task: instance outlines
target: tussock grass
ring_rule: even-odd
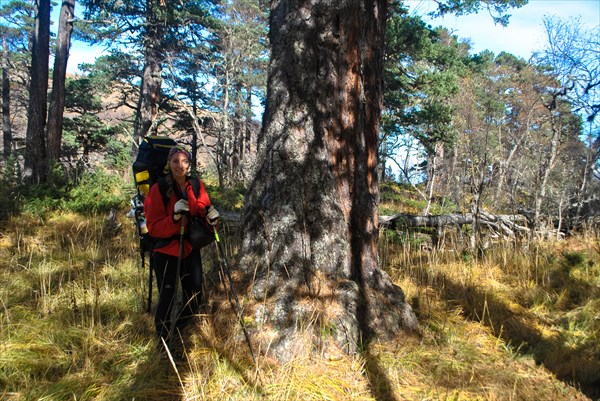
[[[596,240],[575,238],[559,243],[537,243],[529,250],[502,245],[487,251],[476,260],[452,256],[452,252],[437,250],[422,253],[418,250],[396,253],[390,261],[392,272],[415,306],[421,318],[436,335],[439,341],[446,340],[460,322],[476,323],[476,327],[488,329],[490,335],[497,338],[498,348],[515,355],[513,359],[544,368],[546,372],[581,389],[593,399],[597,399],[600,380],[599,308],[598,304],[600,268]],[[513,399],[545,399],[552,396],[552,392],[518,397],[520,386],[516,386]],[[465,330],[458,330],[459,339],[465,339]],[[457,372],[450,377],[457,378]],[[500,377],[496,374],[494,382]],[[509,394],[507,389],[502,394]]]
[[[433,250],[424,253],[418,243],[391,236],[381,238],[381,262],[412,303],[422,326],[421,336],[400,335],[394,340],[369,344],[360,355],[299,355],[283,366],[262,356],[254,366],[232,307],[214,275],[215,260],[210,249],[203,252],[210,290],[210,307],[188,331],[182,359],[174,363],[157,349],[152,316],[146,313],[147,270],[142,272],[132,223],[119,216],[120,226],[107,224],[103,216],[84,217],[73,213],[56,213],[45,219],[23,216],[2,223],[0,242],[0,399],[25,400],[362,400],[589,400],[578,386],[591,395],[588,385],[598,382],[600,254],[597,239],[576,238],[566,242],[530,244],[530,248],[498,247],[474,258],[456,252]]]

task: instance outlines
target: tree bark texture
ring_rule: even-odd
[[[53,77],[52,89],[49,108],[47,130],[47,143],[48,159],[50,162],[59,160],[61,147],[64,109],[65,99],[65,84],[72,30],[73,30],[72,22],[70,22],[74,17],[75,0],[63,0],[60,13],[55,55]]]
[[[382,99],[382,58],[386,1],[349,0],[345,1],[329,0],[309,1],[284,0],[271,2],[270,35],[272,49],[267,98],[262,130],[258,139],[259,164],[247,196],[243,222],[242,269],[249,276],[254,277],[252,292],[254,299],[264,301],[258,314],[265,330],[273,330],[264,339],[269,341],[269,349],[280,361],[288,358],[300,341],[301,328],[312,328],[314,332],[329,333],[326,337],[316,335],[310,346],[330,346],[344,352],[356,352],[362,340],[368,340],[373,334],[392,335],[405,326],[416,327],[416,321],[403,293],[379,267],[377,249],[379,196],[377,170],[378,128]]]
[[[36,0],[34,8],[35,18],[35,28],[32,39],[31,77],[30,82],[28,114],[28,120],[26,134],[25,167],[24,177],[34,182],[44,181],[47,167],[45,140],[45,126],[47,111],[48,68],[49,54],[50,20],[50,0]]]
[[[144,65],[139,99],[136,112],[136,117],[134,123],[134,144],[138,144],[141,138],[147,135],[151,128],[158,114],[162,81],[162,64],[164,56],[163,42],[164,26],[162,21],[160,21],[158,10],[159,7],[166,8],[166,3],[155,0],[146,0],[146,32],[144,38]],[[132,147],[132,155],[137,154],[137,146]],[[161,14],[165,15],[167,11],[163,10]]]

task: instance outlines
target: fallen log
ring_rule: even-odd
[[[462,214],[453,214],[424,216],[400,213],[390,216],[380,216],[379,222],[381,227],[396,229],[422,227],[431,227],[439,230],[447,226],[461,227],[464,225],[470,225],[474,223],[474,217],[472,213]],[[504,236],[514,237],[516,231],[521,234],[530,232],[527,226],[527,218],[522,215],[494,215],[484,212],[478,216],[480,224],[500,233]]]
[[[472,213],[460,214],[435,215],[425,216],[400,213],[389,216],[383,215],[379,217],[379,224],[380,228],[399,229],[423,227],[430,227],[440,230],[447,226],[460,227],[473,224],[474,219]],[[524,234],[529,233],[530,229],[526,226],[527,218],[523,215],[493,215],[486,212],[481,212],[479,216],[479,224],[498,232],[506,237],[514,237],[515,233]],[[220,222],[225,226],[228,231],[234,231],[238,229],[241,217],[239,213],[233,212],[222,212]]]

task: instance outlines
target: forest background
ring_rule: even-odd
[[[1,8],[3,153],[2,164],[2,247],[3,257],[1,393],[9,399],[119,399],[163,397],[211,399],[211,391],[231,391],[231,396],[279,399],[554,399],[597,398],[599,355],[598,149],[599,28],[549,16],[544,22],[548,42],[527,61],[508,53],[472,52],[470,44],[443,28],[432,28],[397,1],[389,5],[381,74],[384,85],[378,143],[378,173],[381,190],[379,255],[382,267],[404,291],[422,326],[421,339],[403,338],[406,349],[379,342],[351,356],[323,355],[320,362],[299,358],[278,367],[267,359],[261,369],[249,367],[248,352],[239,349],[234,308],[226,309],[226,295],[214,290],[214,307],[230,319],[203,321],[189,350],[186,367],[172,365],[175,376],[154,371],[149,321],[140,300],[144,282],[135,268],[139,261],[132,224],[124,219],[134,190],[129,166],[141,137],[155,132],[189,143],[215,202],[223,212],[243,213],[244,197],[256,174],[263,128],[254,114],[267,103],[267,81],[270,52],[268,5],[250,0],[213,3],[205,1],[167,6],[161,2],[62,2],[57,37],[50,36],[49,2],[4,1]],[[508,25],[507,6],[527,6],[525,1],[440,2],[439,15],[487,11],[494,22]],[[107,54],[80,66],[78,74],[67,74],[68,51],[72,37],[107,47]],[[239,249],[237,218],[230,218],[231,256]],[[320,325],[319,337],[336,338],[334,327]],[[332,370],[329,382],[307,373]],[[253,312],[248,323],[259,332],[260,318]],[[72,12],[75,6],[84,10],[77,19]],[[58,326],[74,328],[58,336]],[[123,385],[109,388],[117,376]],[[146,387],[148,376],[156,383]]]

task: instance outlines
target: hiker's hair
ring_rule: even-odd
[[[170,172],[164,176],[164,180],[166,181],[167,185],[165,185],[166,191],[166,192],[164,195],[166,199],[169,199],[171,196],[173,192],[173,178]]]

